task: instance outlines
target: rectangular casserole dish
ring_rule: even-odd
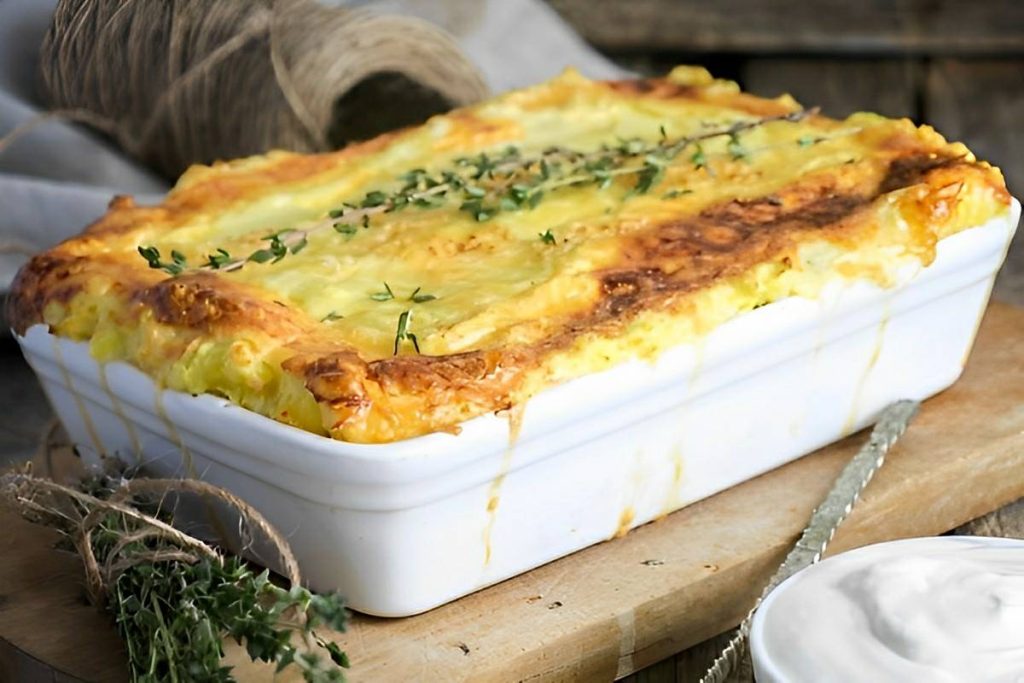
[[[1021,210],[1015,200],[1008,214],[939,241],[936,259],[927,267],[905,267],[896,286],[884,290],[866,281],[832,282],[817,299],[788,298],[748,311],[716,328],[698,342],[674,347],[652,362],[636,360],[550,388],[532,398],[519,415],[485,415],[466,422],[460,434],[435,433],[388,444],[358,444],[335,441],[276,422],[215,397],[160,389],[144,374],[123,362],[96,363],[87,344],[50,335],[45,325],[34,325],[17,338],[63,424],[87,461],[96,463],[109,456],[143,463],[146,471],[161,475],[196,475],[230,489],[258,507],[288,537],[310,584],[317,589],[340,589],[355,610],[382,616],[402,616],[421,612],[594,543],[606,540],[787,462],[864,426],[886,404],[899,398],[928,398],[959,377]]]

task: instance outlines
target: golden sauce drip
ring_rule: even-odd
[[[484,566],[488,565],[492,555],[491,537],[496,519],[496,514],[500,501],[499,494],[501,486],[510,469],[515,446],[518,441],[525,411],[525,403],[521,403],[511,407],[506,413],[509,425],[508,445],[499,467],[499,473],[491,483],[489,491],[486,509],[487,519],[483,533],[484,549]]]
[[[885,334],[890,317],[889,304],[887,300],[883,313],[882,318],[877,328],[873,349],[867,364],[858,381],[849,413],[842,430],[842,436],[847,436],[852,433],[859,414],[863,391],[870,376],[881,354]]]
[[[98,370],[101,387],[109,398],[110,404],[114,412],[124,425],[130,440],[134,457],[137,465],[142,465],[142,449],[140,439],[134,425],[128,418],[124,412],[121,402],[113,392],[109,385],[105,364],[98,364]]]
[[[155,412],[164,424],[165,430],[169,440],[178,448],[182,456],[182,460],[187,476],[195,479],[199,478],[194,467],[192,455],[190,451],[185,444],[176,427],[170,419],[166,411],[164,403],[164,395],[165,391],[155,386],[155,397],[154,404]]]
[[[703,369],[706,347],[706,336],[702,335],[695,340],[693,344],[695,354],[693,367],[687,381],[687,396],[684,404],[688,405],[692,399],[695,386]]]
[[[59,368],[66,388],[74,401],[90,440],[98,456],[105,459],[108,455],[107,451],[95,427],[90,414],[81,397],[74,387],[71,375],[65,364],[58,336],[52,336],[52,345],[55,359]]]
[[[624,536],[629,532],[632,523],[635,517],[635,512],[632,506],[627,506],[621,513],[617,528],[612,538],[618,538]]]
[[[666,498],[659,513],[655,519],[660,520],[682,507],[679,496],[679,492],[683,479],[685,467],[681,441],[672,447],[671,453],[673,473]],[[700,336],[693,342],[694,354],[693,366],[686,382],[686,392],[681,409],[680,422],[682,426],[680,440],[686,432],[685,424],[688,418],[696,384],[703,369],[706,347],[706,336]]]
[[[672,449],[671,453],[673,473],[666,498],[661,510],[657,515],[656,519],[660,520],[681,507],[679,495],[680,488],[682,484],[685,470],[685,466],[681,446],[677,443]]]

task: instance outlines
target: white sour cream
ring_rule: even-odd
[[[874,545],[835,556],[796,574],[774,591],[756,613],[751,632],[751,646],[758,683],[839,683],[927,681],[933,683],[1024,683],[1024,541],[974,537],[942,537],[912,539]]]

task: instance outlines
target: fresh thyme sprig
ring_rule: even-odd
[[[187,260],[185,256],[176,250],[171,250],[171,261],[162,261],[159,249],[153,246],[144,247],[139,245],[138,252],[148,263],[150,268],[163,270],[173,276],[181,274],[187,267]]]
[[[407,300],[417,303],[424,303],[438,299],[435,295],[426,293],[421,293],[422,287],[418,285],[411,293]],[[384,284],[384,291],[376,292],[370,295],[371,300],[380,302],[394,300],[397,298],[394,292],[386,281]]]
[[[412,342],[415,350],[419,354],[418,338],[408,330],[411,323],[411,311],[407,310],[400,315],[397,328],[394,345],[394,355],[397,355],[401,342],[408,340]],[[422,286],[417,286],[409,295],[406,300],[416,304],[426,303],[437,299],[437,295],[422,292]],[[395,293],[388,283],[384,282],[384,290],[372,293],[369,297],[375,301],[381,302],[397,300]],[[321,318],[320,322],[328,323],[343,319],[345,317],[336,311],[331,311]]]
[[[296,583],[289,590],[273,584],[266,570],[257,572],[235,555],[223,555],[205,543],[171,527],[172,515],[159,501],[172,491],[216,491],[215,487],[189,480],[126,479],[120,474],[93,476],[72,488],[24,471],[0,474],[0,502],[19,511],[28,520],[61,531],[63,547],[76,550],[83,558],[88,598],[111,614],[124,641],[132,680],[144,683],[205,681],[225,683],[235,681],[230,667],[223,664],[224,640],[230,638],[243,646],[251,659],[275,664],[278,672],[290,666],[299,670],[307,683],[342,683],[349,661],[338,645],[318,635],[316,628],[344,631],[349,617],[339,596],[313,593]],[[143,501],[137,498],[140,491],[156,494],[156,499]]]
[[[306,247],[310,234],[331,228],[348,240],[370,226],[372,217],[413,207],[429,209],[456,202],[461,210],[482,223],[501,213],[533,209],[551,192],[565,187],[594,185],[601,189],[608,188],[617,177],[634,176],[634,181],[628,192],[629,196],[645,194],[657,185],[684,150],[693,149],[686,160],[696,169],[710,169],[701,142],[728,136],[727,152],[733,160],[748,159],[752,151],[744,147],[740,139],[742,133],[772,122],[797,122],[817,113],[817,107],[737,122],[675,139],[670,139],[662,125],[660,140],[651,143],[638,139],[621,140],[617,145],[604,145],[596,151],[585,153],[558,146],[549,147],[536,157],[523,157],[517,147],[509,147],[499,154],[487,153],[456,159],[452,168],[432,174],[424,169],[413,169],[400,176],[401,185],[394,191],[372,190],[356,203],[347,203],[330,211],[327,217],[301,229],[287,229],[261,238],[268,244],[245,256],[236,257],[221,247],[194,268],[228,272],[241,268],[247,263],[276,263]],[[155,246],[139,246],[139,253],[152,267],[177,276],[190,267],[180,253],[172,252],[172,261],[163,261]]]
[[[415,303],[424,303],[438,299],[435,295],[427,293],[421,293],[422,287],[417,286],[409,296],[409,300]]]
[[[224,636],[243,644],[251,659],[275,663],[278,671],[294,665],[309,683],[339,682],[345,680],[339,667],[348,668],[348,658],[335,643],[316,636],[313,629],[321,626],[344,631],[347,613],[334,596],[320,596],[300,587],[287,590],[271,584],[267,570],[257,573],[233,556],[219,563],[204,559],[194,564],[180,562],[143,564],[129,568],[118,577],[110,607],[128,651],[129,663],[135,680],[144,682],[208,680],[213,681],[234,681],[230,669],[222,664]],[[292,632],[301,632],[325,652],[326,657],[290,643]],[[130,533],[117,526],[103,529],[111,544]],[[306,616],[301,626],[286,617],[295,610]]]
[[[412,316],[412,309],[401,312],[398,320],[394,344],[393,355],[398,355],[399,348],[401,343],[406,340],[411,341],[416,353],[419,354],[420,352],[416,335],[410,331]]]

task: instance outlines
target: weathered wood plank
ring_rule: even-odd
[[[978,519],[972,521],[956,530],[957,534],[1024,539],[1024,498],[1015,503],[995,511]]]
[[[924,117],[949,139],[963,141],[980,157],[1003,169],[1010,192],[1019,198],[1024,197],[1024,59],[1018,60],[938,60],[930,65],[925,82],[924,103]],[[1024,303],[1024,231],[1019,229],[993,293],[997,298]]]
[[[645,669],[623,679],[624,683],[676,683],[676,666],[674,660],[668,659],[657,663]]]
[[[784,93],[789,93],[806,106],[821,106],[824,114],[835,117],[844,117],[856,111],[873,111],[887,116],[917,118],[917,96],[923,77],[923,65],[919,59],[903,58],[887,60],[869,60],[766,58],[751,59],[742,69],[741,84],[744,89],[759,95],[772,97]]]
[[[55,551],[52,547],[58,537],[55,532],[28,524],[5,511],[0,514],[0,525],[5,530],[0,536],[0,639],[0,681],[33,681],[76,680],[75,675],[90,683],[117,683],[127,680],[126,659],[116,631],[108,617],[86,603],[81,560],[71,553]]]
[[[845,53],[995,54],[1024,53],[1024,4],[1015,0],[985,0],[981,2],[962,2],[955,0],[896,0],[862,3],[839,0],[799,1],[719,0],[715,2],[684,0],[549,0],[552,5],[590,41],[608,51],[691,51],[776,52],[815,51],[832,54]]]

